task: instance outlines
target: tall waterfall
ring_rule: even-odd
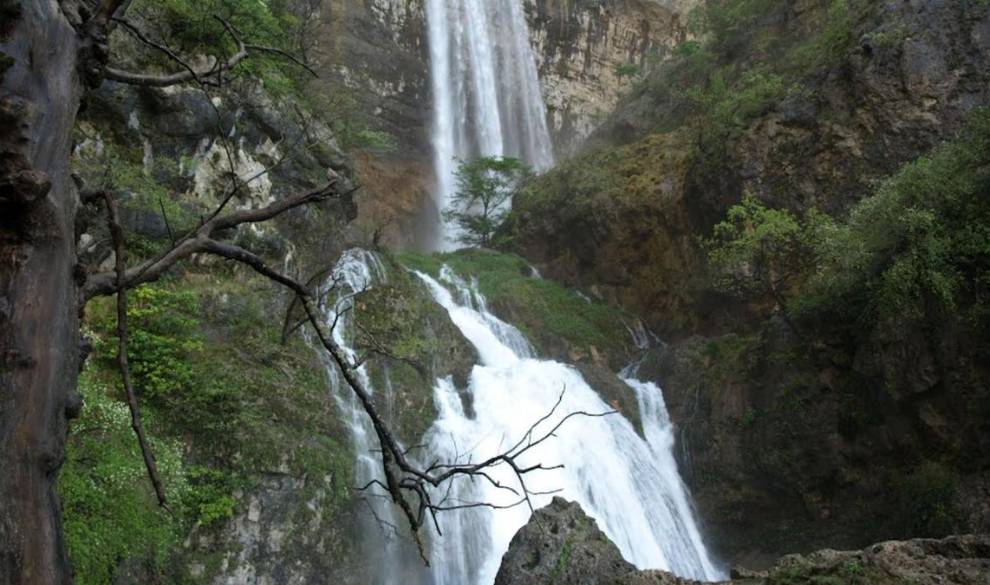
[[[447,207],[456,188],[454,174],[459,160],[467,160],[480,156],[511,156],[522,160],[537,170],[546,170],[553,162],[553,153],[535,60],[529,42],[529,35],[521,0],[426,0],[433,102],[433,141],[437,182],[436,203],[440,211]],[[442,228],[439,248],[450,248],[453,234]]]
[[[643,435],[638,434],[631,423],[621,415],[570,419],[554,436],[520,460],[519,465],[543,464],[564,467],[525,476],[531,492],[553,492],[580,503],[630,562],[641,568],[656,568],[699,579],[712,581],[723,576],[710,560],[693,517],[689,498],[678,474],[673,454],[673,430],[659,389],[655,385],[628,377],[625,381],[638,398]],[[480,363],[473,368],[466,394],[470,397],[470,413],[465,410],[460,393],[449,378],[435,381],[434,396],[439,415],[424,438],[425,448],[418,451],[423,461],[477,461],[501,451],[518,441],[538,419],[551,411],[563,391],[563,399],[554,416],[538,427],[546,432],[568,413],[579,411],[594,413],[611,410],[573,367],[540,358],[519,330],[491,314],[477,286],[444,266],[437,279],[417,272],[437,303],[447,311],[453,323],[478,352]],[[381,572],[375,582],[390,585],[491,585],[513,534],[528,521],[530,511],[525,505],[501,510],[478,508],[440,514],[442,537],[431,533],[431,567],[410,560],[393,542],[379,548]],[[342,285],[339,300],[327,308],[327,320],[341,319],[333,336],[352,355],[353,326],[347,311],[350,293],[381,282],[386,276],[375,255],[359,251],[346,254],[333,277]],[[351,393],[335,379],[336,392],[353,432],[358,459],[357,480],[362,484],[379,475],[375,443],[367,418],[350,397]],[[512,504],[519,497],[485,482],[461,481],[452,484],[449,501]],[[374,515],[388,524],[401,524],[402,519],[381,501],[374,504]],[[493,478],[507,485],[519,485],[508,469],[492,469]],[[537,495],[532,499],[536,507],[549,503],[551,495]],[[370,385],[372,380],[361,370],[362,381]]]

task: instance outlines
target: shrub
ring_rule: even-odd
[[[530,169],[516,158],[488,156],[469,161],[462,161],[456,172],[457,192],[453,195],[451,204],[444,212],[444,220],[453,223],[459,228],[458,241],[466,245],[488,247],[492,245],[492,238],[507,216],[514,196],[531,173]]]
[[[128,355],[136,391],[143,397],[160,404],[166,403],[175,395],[193,385],[193,368],[190,357],[203,349],[203,339],[200,333],[200,322],[196,315],[199,310],[199,299],[194,292],[177,290],[161,285],[142,285],[129,293],[128,315],[130,340]],[[117,351],[116,320],[111,299],[103,299],[94,306],[95,330],[100,334],[108,351],[99,354],[109,368],[113,369]]]
[[[86,403],[81,418],[72,424],[67,445],[66,460],[60,475],[59,489],[64,512],[66,541],[75,570],[76,582],[82,585],[104,585],[112,582],[122,558],[142,558],[155,569],[160,569],[181,539],[182,523],[159,507],[147,475],[140,451],[130,426],[130,415],[126,404],[111,397],[112,392],[93,378],[90,370],[81,376],[78,388]],[[181,467],[182,447],[177,441],[152,438],[151,445],[156,454],[158,469],[170,499],[180,503],[190,488]],[[154,414],[145,412],[145,426],[156,426]]]
[[[832,223],[824,214],[812,211],[803,220],[784,210],[768,208],[748,194],[742,202],[728,210],[727,219],[714,227],[713,236],[705,242],[708,252],[708,261],[715,271],[715,283],[718,288],[742,298],[770,296],[790,326],[795,328],[789,317],[788,305],[791,297],[815,266],[821,234],[829,229]]]
[[[836,226],[823,242],[820,255],[821,265],[810,292],[818,302],[844,305],[856,313],[855,318],[873,320],[890,316],[916,318],[957,309],[963,300],[971,301],[978,312],[987,302],[980,283],[990,267],[990,202],[986,197],[990,184],[990,113],[982,111],[974,114],[973,120],[959,138],[904,166],[899,172],[853,208],[847,221]]]

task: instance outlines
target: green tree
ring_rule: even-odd
[[[788,304],[790,295],[814,266],[818,248],[817,239],[831,222],[826,216],[813,210],[802,220],[785,210],[767,208],[750,194],[739,204],[729,209],[726,219],[715,226],[712,238],[706,241],[709,263],[716,272],[716,286],[742,298],[770,296],[786,323],[796,334],[798,330],[791,319]]]
[[[456,173],[457,189],[450,206],[444,212],[444,220],[456,224],[461,229],[457,240],[465,245],[486,247],[490,246],[495,232],[507,216],[512,199],[522,184],[531,174],[531,170],[518,159],[508,157],[488,156],[461,163]]]

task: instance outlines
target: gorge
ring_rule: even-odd
[[[0,584],[299,584],[752,583],[985,583],[990,573],[990,420],[987,267],[990,262],[990,4],[977,0],[278,0],[60,1],[0,0],[0,204],[2,372],[0,516]],[[517,184],[487,248],[464,248],[445,214],[463,189],[463,163],[484,158],[516,158],[535,172]],[[39,29],[64,40],[59,72],[50,71]],[[33,333],[44,321],[57,324],[45,354]],[[43,99],[57,101],[66,114],[47,118]],[[432,485],[433,478],[455,468],[464,473]],[[44,146],[55,125],[65,134]]]

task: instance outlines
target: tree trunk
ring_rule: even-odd
[[[62,535],[60,507],[56,490],[57,474],[63,459],[68,417],[78,411],[79,401],[75,391],[80,359],[77,286],[74,280],[75,257],[74,226],[78,197],[68,169],[72,133],[82,88],[78,72],[79,36],[69,20],[79,21],[74,0],[0,0],[0,585],[46,585],[72,583],[72,576]]]

